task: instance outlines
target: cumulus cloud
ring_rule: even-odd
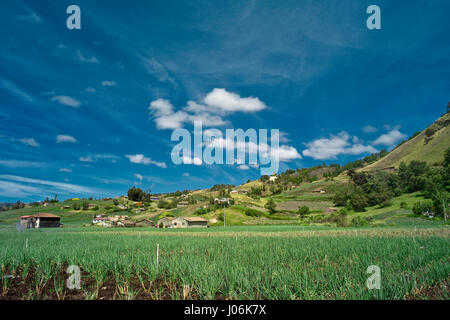
[[[277,148],[269,146],[268,144],[259,142],[259,144],[253,142],[247,141],[235,141],[229,137],[225,138],[219,137],[209,142],[205,142],[204,145],[212,148],[216,148],[228,150],[239,150],[249,154],[255,154],[257,153],[262,154],[266,157],[269,157],[268,151],[270,150],[271,154],[278,156],[279,161],[286,162],[298,159],[302,159],[302,157],[296,149],[292,146],[286,145],[282,145]]]
[[[379,145],[392,146],[394,145],[401,140],[406,138],[406,135],[402,133],[398,130],[394,129],[389,132],[385,134],[380,135],[373,143],[375,145]]]
[[[368,126],[363,127],[363,129],[362,129],[364,133],[373,133],[378,131],[378,129],[370,125],[366,125]]]
[[[25,145],[31,146],[34,147],[38,147],[40,146],[39,143],[38,144],[34,138],[21,138],[23,139],[18,139],[19,141]]]
[[[159,99],[155,100],[150,103],[149,110],[155,122],[158,129],[174,129],[182,127],[186,123],[193,123],[200,120],[204,126],[223,126],[230,123],[223,118],[227,115],[237,112],[244,112],[246,113],[255,112],[268,108],[265,104],[256,97],[252,97],[242,98],[238,95],[227,91],[223,89],[216,88],[206,95],[202,102],[188,101],[186,106],[177,111],[175,111],[173,106],[169,100],[165,99]]]
[[[80,106],[81,104],[81,102],[69,96],[62,95],[64,96],[56,96],[50,99],[50,101],[55,101],[63,105],[64,105],[76,108]]]
[[[332,159],[336,159],[337,156],[342,154],[347,155],[356,155],[366,153],[374,153],[378,151],[371,145],[364,145],[358,142],[359,139],[351,137],[347,132],[343,131],[337,135],[330,135],[330,138],[321,138],[305,144],[307,148],[301,152],[304,155],[319,160]]]
[[[147,165],[152,164],[162,168],[167,168],[167,166],[165,162],[159,162],[155,161],[148,157],[146,157],[142,154],[137,154],[133,155],[125,155],[129,160],[131,163],[142,164]]]
[[[238,95],[234,93],[229,92],[222,88],[216,88],[209,92],[204,99],[204,102],[209,106],[223,111],[230,112],[254,112],[262,110],[267,107],[264,103],[257,98],[253,97],[242,98]]]
[[[183,164],[189,164],[200,165],[202,164],[202,160],[200,158],[187,156],[183,156],[182,158]]]
[[[59,134],[58,136],[57,134],[56,141],[58,143],[77,143],[77,141],[74,137],[69,135],[65,135]]]

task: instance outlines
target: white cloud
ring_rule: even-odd
[[[363,129],[362,129],[364,133],[373,133],[378,131],[378,129],[370,125],[366,125],[368,126],[363,127]]]
[[[143,179],[143,176],[140,174],[135,173],[134,175],[135,179],[136,177],[141,183]]]
[[[56,96],[52,98],[51,97],[50,101],[56,101],[61,104],[64,105],[76,108],[81,105],[81,102],[69,96]]]
[[[60,193],[65,194],[70,193],[91,194],[97,191],[87,187],[72,184],[29,178],[12,175],[0,175],[0,196],[20,197],[33,196],[47,196],[50,194]]]
[[[241,166],[240,164],[238,168],[242,170],[248,170],[251,168],[247,165],[243,164]]]
[[[25,145],[31,146],[34,147],[38,147],[40,146],[39,143],[36,142],[34,138],[21,138],[23,139],[18,139],[19,141]]]
[[[354,141],[359,141],[352,138],[349,134],[343,131],[337,135],[330,135],[330,138],[321,138],[305,144],[307,148],[301,153],[305,156],[311,157],[315,159],[325,160],[326,159],[336,159],[337,155],[345,154],[356,155],[366,153],[374,153],[378,151],[372,146],[368,145],[363,145],[359,143],[354,143]],[[350,142],[351,137],[353,142]]]
[[[187,172],[186,172],[182,174],[184,175],[182,176],[188,177],[191,175]]]
[[[77,49],[77,56],[80,61],[90,63],[99,63],[99,61],[95,56],[89,57],[91,58],[86,58],[79,49],[78,51]]]
[[[69,173],[73,171],[70,169],[64,168],[60,168],[59,171],[61,172],[65,172]]]
[[[255,97],[242,98],[238,95],[234,93],[229,92],[222,88],[215,88],[204,98],[204,102],[209,106],[221,110],[228,112],[254,112],[262,110],[268,108],[265,104],[257,98]]]
[[[90,86],[84,90],[87,92],[92,93],[96,92],[96,89],[91,86]]]
[[[183,156],[182,158],[183,164],[189,164],[200,165],[202,164],[202,160],[201,159],[196,157],[192,158],[189,156]]]
[[[30,102],[33,100],[30,95],[20,88],[17,85],[10,81],[2,78],[0,78],[0,88],[7,91],[12,94],[26,101]]]
[[[18,15],[17,17],[22,20],[30,22],[38,23],[42,22],[42,18],[37,13],[33,12],[30,9],[30,13],[26,15]]]
[[[101,85],[105,87],[108,86],[115,86],[116,84],[116,82],[114,81],[103,81],[102,80]]]
[[[198,103],[194,101],[188,101],[186,106],[180,110],[176,111],[170,101],[166,99],[158,99],[151,102],[149,108],[158,129],[174,129],[182,127],[186,123],[193,123],[200,120],[204,126],[223,126],[230,123],[222,118],[228,114],[239,112],[256,112],[268,107],[257,98],[253,97],[243,98],[236,94],[229,92],[224,89],[218,89],[216,88],[206,95],[204,99],[204,103]]]
[[[152,164],[162,168],[167,168],[167,166],[165,162],[159,162],[155,161],[148,157],[146,157],[142,154],[136,154],[134,155],[125,155],[129,160],[130,162],[138,164],[142,164],[147,165]]]
[[[57,134],[56,141],[58,143],[77,143],[77,141],[74,137],[69,135],[65,135],[59,134],[58,136]]]
[[[94,162],[94,161],[91,156],[86,156],[88,157],[81,157],[80,156],[79,161],[84,162]]]
[[[35,162],[19,160],[0,160],[0,166],[2,166],[10,168],[31,168],[29,167],[36,168],[40,168],[45,166],[48,164],[41,162]]]
[[[379,145],[392,146],[394,145],[401,140],[406,138],[407,136],[396,129],[394,129],[389,132],[378,137],[373,143],[375,145]]]

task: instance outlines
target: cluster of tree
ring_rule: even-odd
[[[450,147],[445,154],[444,160],[441,167],[433,168],[428,166],[426,162],[416,161],[411,161],[409,164],[401,163],[397,172],[391,173],[381,171],[371,172],[358,172],[352,169],[347,172],[350,179],[349,183],[336,192],[333,200],[336,206],[345,206],[356,211],[365,211],[366,207],[378,205],[382,207],[390,205],[390,200],[394,197],[406,193],[421,191],[426,198],[430,199],[433,204],[432,210],[438,214],[443,214],[443,202],[447,203],[448,195],[448,190],[450,190]]]
[[[170,200],[160,199],[157,204],[158,208],[168,209],[172,209],[177,207],[177,201],[173,200],[169,201]]]
[[[129,200],[133,201],[150,202],[151,200],[151,191],[152,190],[148,189],[145,191],[139,188],[136,188],[134,185],[133,187],[129,189],[127,194]]]
[[[254,199],[259,199],[261,196],[264,191],[265,193],[266,187],[264,184],[263,186],[259,186],[251,187],[249,191],[247,193],[248,196]]]

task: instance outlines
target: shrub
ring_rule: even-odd
[[[308,206],[301,206],[300,208],[299,206],[298,213],[302,216],[304,216],[310,213],[310,210]]]
[[[119,201],[117,199],[113,199],[113,204],[117,206],[118,204],[119,206]]]
[[[419,215],[424,214],[422,213],[429,211],[430,213],[433,209],[433,202],[429,200],[424,200],[426,201],[419,201],[415,203],[414,204],[412,210],[414,214]]]
[[[95,211],[99,210],[99,208],[100,207],[96,206],[92,209]]]
[[[74,202],[76,203],[73,203],[73,209],[76,210],[80,210],[80,204],[78,202]]]
[[[408,204],[406,202],[402,201],[400,204],[400,208],[404,209],[408,209]]]

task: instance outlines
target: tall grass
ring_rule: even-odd
[[[78,265],[83,270],[82,285],[84,290],[88,290],[86,297],[97,298],[98,289],[112,279],[116,286],[116,297],[122,299],[134,299],[141,289],[156,298],[163,294],[151,290],[152,284],[159,282],[170,291],[170,298],[181,299],[187,296],[202,299],[225,297],[233,299],[399,299],[418,288],[432,285],[449,277],[450,271],[449,237],[432,236],[422,237],[366,237],[362,236],[274,237],[250,236],[240,237],[238,232],[232,237],[167,236],[151,232],[139,237],[138,230],[129,230],[125,233],[110,234],[106,232],[84,232],[68,229],[55,231],[32,230],[27,232],[1,231],[0,236],[0,269],[3,289],[7,291],[10,281],[4,276],[20,271],[26,274],[32,269],[36,271],[33,290],[38,298],[45,285],[53,285],[59,297],[63,298],[62,281],[58,276],[67,265]],[[366,286],[367,275],[366,271],[369,264],[381,267],[381,290],[368,290]],[[160,266],[156,265],[156,244],[160,245]],[[95,282],[94,288],[88,288],[84,285],[91,280]],[[131,284],[137,281],[141,284],[137,292]],[[29,245],[25,249],[25,242],[28,237]]]

